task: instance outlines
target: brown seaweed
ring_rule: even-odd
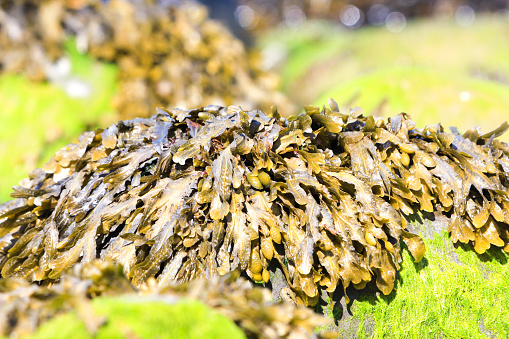
[[[198,4],[186,1],[167,4],[160,1],[128,1],[112,0],[107,2],[98,0],[74,1],[46,0],[0,0],[0,72],[21,73],[33,80],[43,80],[69,76],[55,71],[58,61],[66,58],[64,46],[71,39],[80,53],[87,53],[95,59],[114,63],[119,66],[118,93],[112,103],[121,118],[148,117],[153,107],[164,107],[170,104],[188,108],[213,103],[225,105],[237,104],[267,110],[274,104],[287,107],[290,114],[294,113],[292,103],[281,93],[277,92],[278,78],[262,69],[261,58],[253,51],[246,51],[242,43],[218,22],[209,19],[206,7]]]
[[[161,288],[204,277],[211,277],[239,270],[257,282],[268,282],[275,266],[283,271],[288,288],[283,296],[303,305],[316,305],[322,289],[332,294],[338,287],[344,290],[351,285],[360,289],[372,280],[384,295],[392,292],[401,259],[401,240],[418,262],[426,253],[422,239],[406,229],[406,216],[417,210],[439,213],[450,218],[449,231],[454,242],[471,243],[479,254],[493,245],[509,250],[508,147],[489,133],[487,137],[446,133],[440,125],[417,128],[407,115],[401,114],[385,122],[382,118],[364,117],[358,108],[347,114],[338,111],[335,102],[330,101],[331,108],[306,107],[306,112],[289,119],[268,116],[258,110],[246,111],[238,107],[209,106],[192,110],[161,110],[153,118],[122,121],[107,129],[84,133],[78,144],[65,146],[41,169],[36,170],[12,193],[17,199],[0,214],[0,265],[2,277],[22,278],[41,282],[58,280],[78,262],[85,264],[97,259],[122,263],[125,274],[137,288],[144,286],[153,278]]]
[[[163,288],[151,284],[142,290],[135,288],[124,275],[121,267],[97,260],[87,265],[77,265],[71,274],[65,276],[57,284],[42,286],[22,280],[10,278],[0,280],[0,335],[21,336],[32,333],[42,324],[56,316],[73,310],[83,322],[90,334],[96,333],[105,323],[105,317],[95,314],[91,304],[91,299],[99,296],[108,297],[119,297],[141,301],[161,301],[170,300],[174,302],[182,298],[199,300],[231,319],[251,338],[336,338],[338,333],[324,330],[316,331],[317,327],[331,326],[331,320],[307,308],[283,301],[272,302],[270,290],[252,284],[239,276],[239,272],[235,271],[223,277],[216,277],[209,279],[199,279],[187,284]]]

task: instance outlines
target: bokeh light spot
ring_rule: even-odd
[[[398,33],[402,31],[403,31],[406,26],[406,19],[404,15],[402,13],[398,12],[392,12],[387,16],[386,21],[386,26],[389,31],[393,33]]]

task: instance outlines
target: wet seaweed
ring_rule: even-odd
[[[423,239],[406,229],[406,216],[412,214],[415,208],[450,218],[449,231],[454,242],[470,243],[479,254],[494,245],[509,251],[508,145],[495,139],[509,127],[505,124],[492,133],[483,134],[474,129],[463,134],[445,132],[440,124],[417,129],[407,114],[401,114],[388,120],[363,115],[359,107],[343,114],[332,99],[330,108],[306,107],[306,112],[289,119],[281,118],[275,107],[269,115],[257,110],[246,111],[236,106],[211,106],[190,110],[160,110],[153,118],[121,121],[107,129],[84,133],[77,144],[71,144],[58,151],[52,159],[14,189],[14,201],[5,205],[0,215],[0,267],[2,277],[20,278],[44,283],[58,280],[78,262],[85,264],[97,259],[119,263],[134,286],[141,288],[154,278],[160,288],[180,284],[202,277],[208,278],[238,270],[256,282],[268,282],[272,273],[270,263],[283,271],[287,285],[281,292],[282,298],[304,305],[315,305],[322,290],[332,293],[339,287],[345,290],[350,285],[360,289],[373,279],[381,293],[391,294],[401,258],[400,240],[404,242],[417,262],[425,255]]]

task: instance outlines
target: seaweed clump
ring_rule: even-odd
[[[123,274],[121,266],[97,260],[87,265],[77,265],[71,274],[65,276],[57,283],[50,286],[42,286],[11,278],[0,280],[0,335],[22,336],[35,332],[40,325],[58,315],[74,310],[85,325],[88,332],[94,335],[104,324],[106,319],[95,314],[90,302],[92,298],[121,296],[141,301],[168,301],[175,302],[182,298],[199,300],[231,319],[242,329],[249,338],[335,338],[338,334],[330,330],[314,331],[318,327],[331,326],[331,320],[315,313],[310,309],[302,306],[298,307],[288,302],[272,302],[269,289],[256,286],[240,277],[237,271],[223,277],[216,277],[207,280],[199,279],[187,284],[160,289],[150,285],[142,290],[135,288]]]
[[[330,99],[330,108],[306,107],[306,112],[290,119],[281,118],[274,107],[270,117],[258,110],[245,111],[238,107],[209,106],[191,110],[160,110],[153,118],[122,121],[107,128],[84,133],[78,143],[65,146],[41,169],[34,170],[11,195],[16,200],[6,205],[0,216],[0,266],[2,278],[13,277],[48,283],[61,278],[76,263],[88,264],[97,258],[122,264],[124,272],[135,287],[142,288],[152,279],[160,289],[202,277],[208,278],[239,270],[256,282],[268,282],[275,268],[282,270],[287,286],[281,290],[281,298],[305,305],[316,305],[322,290],[332,294],[338,287],[345,290],[350,285],[362,290],[370,280],[386,295],[392,292],[401,259],[400,240],[404,242],[417,262],[425,255],[423,239],[406,229],[406,216],[418,210],[440,213],[450,218],[449,231],[454,242],[471,243],[479,254],[493,245],[509,250],[508,145],[495,139],[508,128],[507,124],[486,135],[471,130],[463,135],[446,133],[440,125],[417,128],[405,113],[385,121],[381,118],[364,117],[358,107],[348,113],[340,113],[337,103]]]
[[[105,2],[98,0],[72,1],[46,0],[0,0],[0,72],[21,73],[33,80],[44,80],[66,75],[57,75],[59,60],[65,57],[64,44],[72,38],[80,53],[87,53],[96,59],[116,63],[119,68],[119,89],[113,104],[121,119],[137,117],[148,117],[153,107],[165,107],[170,104],[182,107],[196,107],[210,103],[226,105],[236,104],[262,109],[270,109],[270,105],[276,104],[290,108],[294,107],[283,94],[276,91],[278,84],[278,77],[262,70],[260,57],[253,52],[247,52],[241,41],[233,37],[229,31],[219,23],[209,19],[206,7],[195,3],[165,4],[161,1],[127,1],[113,0]]]

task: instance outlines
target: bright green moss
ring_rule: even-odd
[[[461,246],[454,248],[446,232],[435,235],[433,239],[425,240],[428,251],[424,260],[415,265],[408,251],[404,251],[402,267],[395,291],[390,296],[375,296],[367,294],[354,301],[351,307],[352,317],[345,321],[342,335],[352,334],[361,338],[482,338],[491,337],[506,338],[509,334],[509,324],[506,320],[509,313],[509,272],[508,255],[497,249],[490,250],[487,254],[477,255],[469,246]]]
[[[509,28],[504,16],[477,16],[473,26],[463,27],[456,24],[454,20],[440,18],[410,21],[402,32],[395,34],[382,27],[369,27],[356,30],[340,29],[331,23],[309,22],[303,30],[282,29],[271,32],[260,39],[259,44],[262,48],[272,43],[279,43],[287,48],[288,57],[279,70],[284,74],[283,83],[294,82],[294,88],[300,86],[308,88],[311,92],[324,90],[336,84],[340,84],[373,70],[394,66],[414,66],[427,67],[465,75],[478,75],[494,76],[498,74],[503,78],[509,78],[509,65],[506,61],[509,57],[509,46],[505,43]],[[320,68],[318,64],[323,64],[327,67]]]
[[[393,116],[403,111],[409,113],[418,125],[442,123],[446,126],[456,126],[463,130],[480,125],[484,131],[495,128],[506,119],[509,108],[509,63],[509,46],[506,42],[509,29],[505,17],[479,15],[471,27],[461,27],[452,19],[440,18],[410,21],[402,32],[395,34],[382,27],[369,27],[356,30],[340,29],[331,24],[311,22],[302,30],[280,30],[272,32],[260,40],[261,47],[276,43],[287,49],[287,58],[278,70],[283,77],[282,87],[296,103],[304,105],[310,103],[323,104],[332,96],[341,106],[359,106],[369,113],[385,100],[385,105],[377,112],[385,117]],[[469,93],[463,95],[463,102],[460,98],[462,92]]]
[[[201,303],[197,301],[186,300],[171,304],[160,302],[144,302],[135,299],[131,300],[119,298],[98,298],[93,301],[93,308],[98,317],[104,317],[105,323],[99,330],[94,338],[100,339],[127,338],[152,338],[171,339],[194,338],[198,339],[203,338],[219,339],[226,338],[236,339],[245,338],[244,333],[230,320]],[[82,320],[77,317],[75,313],[66,313],[42,325],[39,329],[31,338],[46,339],[65,339],[69,338],[80,339],[92,338],[94,336],[88,333]]]
[[[499,83],[462,76],[455,76],[448,73],[426,68],[410,67],[393,67],[381,69],[359,77],[338,86],[324,93],[315,103],[327,102],[328,97],[341,98],[342,105],[355,97],[354,104],[363,108],[367,114],[376,111],[383,102],[382,114],[393,116],[401,112],[409,113],[419,127],[440,122],[446,129],[450,126],[456,126],[463,132],[469,128],[480,126],[485,133],[496,128],[507,119],[507,111],[509,111],[509,87]],[[509,136],[503,136],[501,140],[508,140]]]
[[[9,194],[13,185],[18,185],[19,180],[26,177],[30,171],[46,162],[57,150],[76,139],[83,131],[100,126],[106,126],[116,119],[111,104],[111,100],[115,92],[117,68],[113,65],[98,63],[86,56],[79,54],[69,46],[68,51],[71,58],[73,67],[73,73],[92,87],[92,94],[90,98],[84,99],[69,98],[63,89],[49,83],[33,83],[21,76],[13,75],[0,75],[0,179],[0,203],[9,199]]]

